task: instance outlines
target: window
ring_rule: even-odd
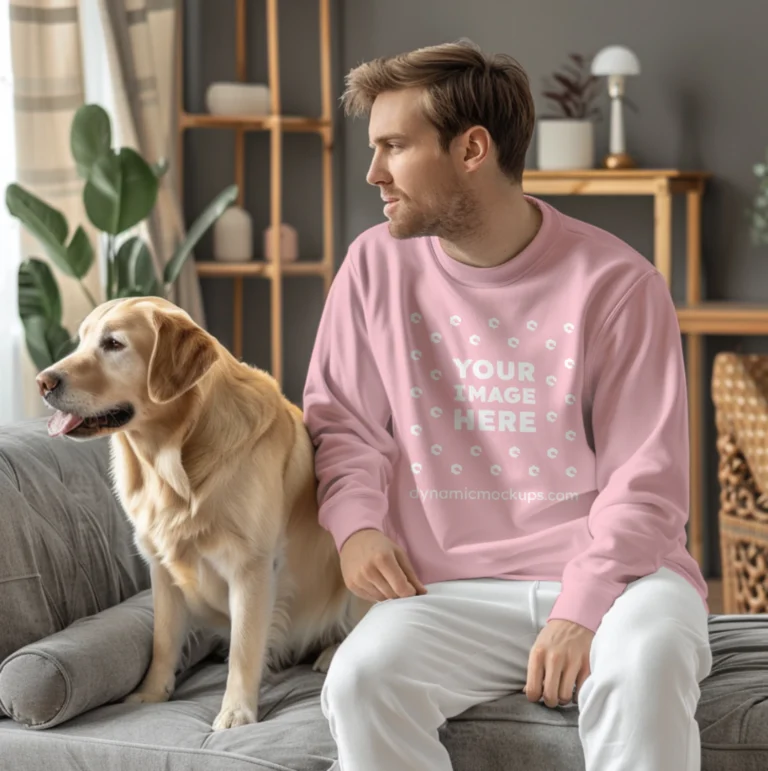
[[[20,226],[17,220],[10,216],[5,205],[5,191],[8,185],[17,180],[13,82],[10,43],[10,0],[0,0],[0,425],[7,424],[35,414],[47,414],[41,405],[35,408],[36,391],[24,395],[24,389],[34,388],[34,383],[30,380],[32,369],[24,366],[26,345],[23,328],[18,317],[17,290],[17,272],[21,255]],[[87,101],[100,103],[112,113],[114,99],[108,69],[107,51],[101,21],[99,4],[88,0],[80,0],[81,35],[83,33],[84,75]],[[118,135],[118,127],[113,122],[113,132]]]
[[[0,192],[3,196],[0,200],[0,374],[0,426],[23,418],[22,397],[22,372],[23,331],[18,318],[17,303],[17,272],[21,251],[17,221],[9,215],[5,203],[5,188],[16,178],[15,139],[10,41],[9,0],[0,0]]]

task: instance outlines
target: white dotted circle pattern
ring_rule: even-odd
[[[738,407],[757,405],[758,400],[754,397],[748,399],[737,396],[734,400]],[[766,429],[756,430],[749,428],[744,431],[746,436],[765,440]],[[482,338],[476,334],[472,334],[467,339],[470,345],[477,347],[482,344]],[[520,458],[522,453],[518,446],[509,447],[508,454],[513,459]],[[756,448],[756,454],[767,456],[764,471],[768,476],[768,449],[762,447]],[[540,476],[541,470],[537,464],[528,466],[528,474],[532,477]],[[429,336],[431,342],[437,344],[442,342],[444,336],[439,332],[432,332]],[[430,451],[433,456],[440,456],[443,452],[443,445],[431,444]],[[489,467],[491,475],[498,476],[503,473],[503,467],[497,463]],[[525,324],[527,331],[534,332],[538,329],[538,322],[530,318]],[[412,360],[418,362],[423,358],[422,350],[414,349],[409,353]],[[449,319],[450,326],[457,327],[462,324],[462,317],[453,314]],[[501,325],[499,318],[493,317],[487,321],[489,329],[498,329]],[[513,336],[507,338],[507,345],[514,349],[520,345],[520,338]],[[415,386],[410,389],[411,398],[418,399],[424,394],[420,387]],[[433,368],[429,373],[432,380],[437,381],[442,379],[442,370]],[[557,422],[558,414],[554,409],[546,412],[546,419],[551,423]],[[559,456],[559,449],[550,446],[545,455],[553,460]],[[464,471],[461,464],[455,463],[450,466],[450,470],[453,475],[459,475]],[[424,317],[418,312],[410,314],[410,321],[414,324],[420,324]],[[550,338],[543,344],[549,351],[557,349],[557,340]],[[434,418],[440,418],[443,414],[442,408],[435,406],[430,409],[430,415]],[[469,451],[471,456],[478,457],[482,454],[482,447],[474,444]],[[413,436],[421,436],[423,430],[421,425],[413,424],[410,429]],[[570,406],[576,405],[576,396],[569,392],[565,397],[565,403]],[[553,387],[557,384],[557,376],[549,375],[545,379],[546,386]],[[563,324],[563,331],[567,334],[572,334],[575,330],[575,325],[570,322]],[[415,462],[410,465],[413,474],[420,474],[423,468],[421,463]],[[575,369],[575,361],[571,358],[567,358],[562,362],[566,369]],[[577,432],[569,429],[564,435],[567,441],[575,441]],[[571,478],[576,476],[577,470],[573,465],[565,469],[565,474]],[[764,375],[768,381],[768,356],[763,361]],[[768,411],[759,415],[760,422],[768,422]],[[732,384],[729,379],[724,385],[731,388]],[[730,373],[734,369],[731,364]]]

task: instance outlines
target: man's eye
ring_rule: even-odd
[[[125,347],[124,344],[119,341],[113,337],[107,337],[102,341],[101,346],[104,351],[112,352],[121,350]]]

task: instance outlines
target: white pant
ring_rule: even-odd
[[[526,682],[529,651],[548,615],[562,586],[557,582],[474,579],[429,584],[425,596],[383,601],[375,605],[341,645],[332,662],[322,693],[322,707],[339,750],[339,761],[332,767],[341,771],[450,771],[453,766],[437,734],[443,722],[477,704],[522,690]],[[589,674],[578,699],[580,737],[587,771],[699,771],[701,760],[699,729],[694,717],[700,694],[699,684],[711,669],[706,610],[693,586],[668,568],[631,583],[606,614],[592,643]]]

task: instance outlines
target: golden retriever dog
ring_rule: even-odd
[[[161,702],[172,695],[182,641],[190,619],[229,629],[229,673],[222,705],[212,727],[220,729],[256,722],[260,684],[265,667],[285,666],[321,650],[314,667],[326,672],[334,650],[370,606],[354,596],[345,586],[333,538],[318,523],[314,453],[301,410],[283,395],[272,375],[240,362],[175,304],[157,298],[134,298],[105,302],[88,315],[80,327],[78,349],[37,376],[42,397],[56,411],[49,421],[49,434],[83,440],[110,434],[112,471],[117,495],[134,526],[136,544],[149,563],[155,616],[153,658],[141,685],[127,699],[134,702]]]

